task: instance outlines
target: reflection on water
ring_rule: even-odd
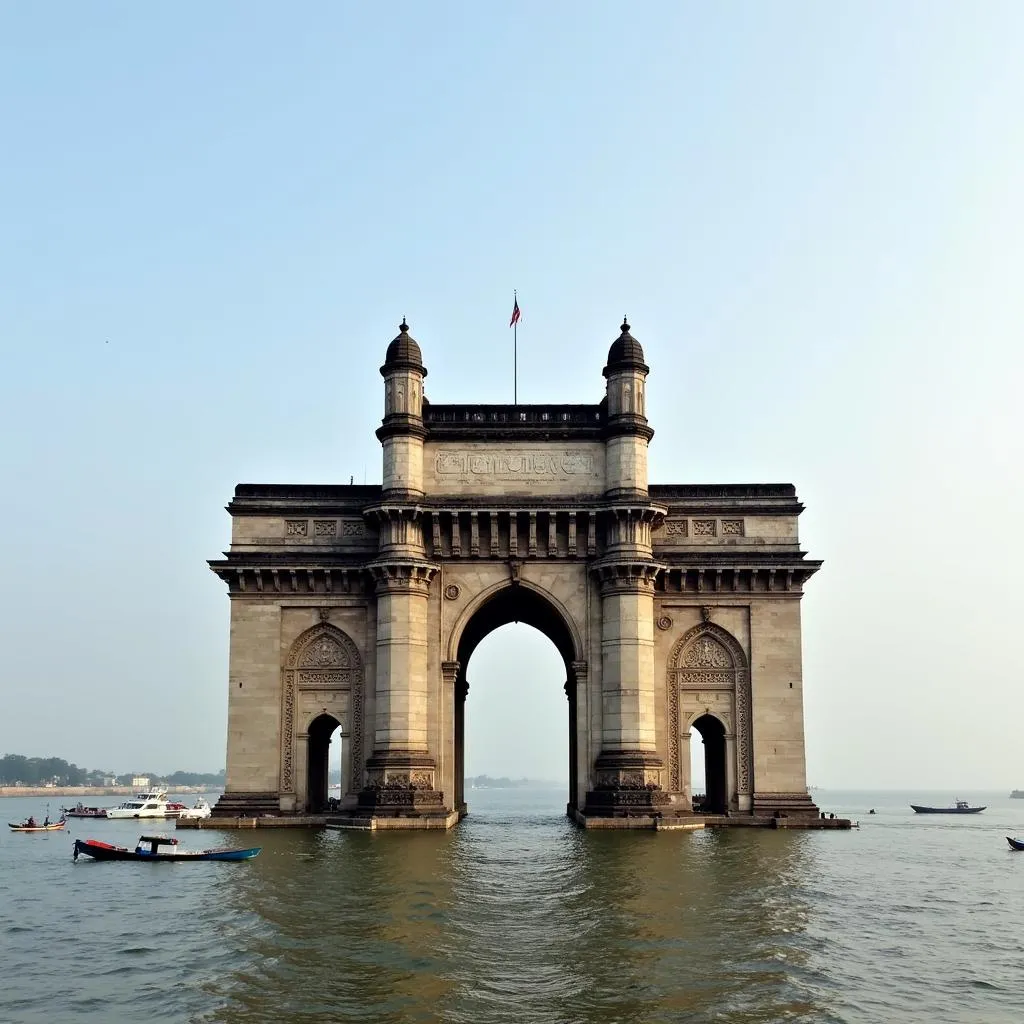
[[[146,865],[71,861],[72,839],[93,836],[126,845],[136,839],[137,823],[73,823],[72,832],[50,836],[0,835],[0,1020],[22,1023],[149,1020],[221,1022],[494,1022],[845,1021],[1017,1020],[1024,944],[1017,936],[1016,910],[1024,900],[1024,855],[1008,854],[1003,833],[1015,831],[1016,806],[969,822],[919,823],[905,806],[866,802],[880,810],[860,832],[804,834],[743,829],[692,833],[582,832],[561,816],[561,791],[477,791],[472,816],[450,833],[371,834],[281,830],[181,834],[186,846],[262,844],[263,856],[244,864]],[[10,821],[25,816],[20,801],[2,800]]]
[[[231,1000],[206,1018],[234,1022],[261,1020],[271,1005],[299,1020],[304,1013],[377,1021],[643,1021],[696,1019],[726,1010],[747,1020],[768,1020],[820,1010],[787,970],[801,961],[795,945],[807,916],[794,882],[804,857],[799,840],[781,833],[632,834],[579,831],[555,811],[544,814],[525,808],[519,813],[481,811],[452,833],[274,835],[254,871],[227,878],[222,898],[234,917],[254,915],[272,930],[248,942],[252,958],[211,990]]]

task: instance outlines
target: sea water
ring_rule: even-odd
[[[371,833],[305,830],[181,831],[186,847],[261,845],[264,853],[252,862],[149,865],[72,860],[72,839],[91,837],[132,846],[142,830],[137,822],[71,820],[68,833],[0,836],[0,1020],[13,1022],[129,1021],[264,1022],[487,1022],[850,1021],[1020,1021],[1024,1015],[1024,855],[1010,852],[1005,835],[1024,835],[1024,802],[1003,793],[813,793],[821,808],[859,820],[861,828],[846,832],[795,832],[742,829],[681,833],[582,832],[565,819],[563,790],[471,790],[471,816],[450,833]],[[981,815],[920,817],[910,811],[909,801],[946,805],[958,796],[989,805]],[[46,811],[38,798],[0,799],[7,822]],[[171,822],[145,826],[146,830],[173,830]]]

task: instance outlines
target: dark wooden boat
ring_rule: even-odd
[[[31,818],[20,824],[14,823],[8,823],[10,829],[15,832],[24,832],[28,833],[58,831],[63,831],[67,823],[62,817],[59,821],[51,823],[47,820],[42,823],[37,823]]]
[[[236,849],[230,848],[221,848],[199,851],[177,850],[178,839],[166,836],[141,836],[134,850],[91,839],[75,841],[73,857],[76,861],[81,853],[98,860],[126,860],[151,862],[202,861],[239,861],[254,858],[261,852],[261,848]],[[160,847],[171,847],[167,852],[162,851]]]
[[[915,812],[923,814],[971,814],[978,813],[986,809],[986,806],[971,807],[967,801],[957,800],[954,806],[941,808],[917,805],[912,804],[910,805]]]
[[[1024,840],[1014,839],[1016,838],[1006,837],[1011,849],[1018,851],[1024,851]]]
[[[61,808],[64,816],[70,818],[101,818],[105,819],[107,816],[107,807],[84,806],[81,802],[74,807],[70,808]]]

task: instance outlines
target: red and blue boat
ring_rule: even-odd
[[[123,860],[155,862],[203,861],[238,861],[252,859],[260,853],[262,848],[235,849],[231,848],[219,848],[200,851],[178,850],[178,838],[163,836],[141,836],[135,849],[117,846],[93,839],[75,840],[73,857],[76,861],[81,853],[97,860]]]

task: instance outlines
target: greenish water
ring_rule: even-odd
[[[0,1020],[15,1022],[113,1021],[306,1022],[485,1022],[850,1021],[1017,1021],[1024,1005],[1024,945],[1019,924],[1024,901],[1024,854],[1011,854],[1003,835],[1024,835],[1024,803],[1002,794],[980,794],[990,810],[966,819],[914,817],[907,804],[929,794],[814,794],[821,806],[861,819],[862,828],[848,833],[794,833],[746,830],[677,834],[580,832],[563,817],[564,793],[553,790],[471,791],[471,817],[451,833],[369,834],[303,831],[181,832],[184,845],[263,845],[261,857],[242,864],[145,865],[72,861],[72,838],[93,836],[121,844],[134,842],[140,827],[132,822],[75,822],[69,834],[0,836]],[[3,799],[0,809],[10,822],[45,809],[38,799]],[[932,794],[928,802],[949,803],[956,794]]]

